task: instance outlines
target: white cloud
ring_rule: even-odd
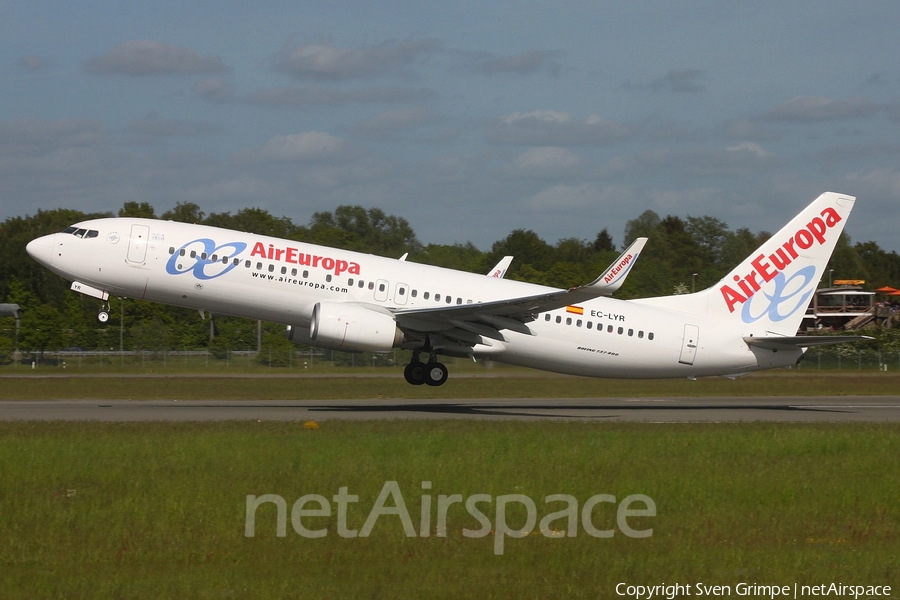
[[[530,149],[516,157],[513,164],[523,174],[530,175],[565,174],[582,163],[581,159],[567,148],[555,147],[538,147]]]
[[[301,108],[315,106],[341,106],[351,104],[399,104],[423,102],[437,97],[437,93],[427,88],[412,88],[401,86],[368,87],[355,90],[341,90],[310,86],[296,86],[292,87],[272,88],[260,90],[249,95],[244,99],[248,104],[273,108]]]
[[[501,144],[544,146],[592,146],[613,144],[627,139],[633,135],[633,131],[625,125],[593,115],[582,121],[575,120],[568,113],[550,110],[542,110],[526,113],[515,112],[490,121],[484,131],[489,142]]]
[[[838,120],[863,117],[873,115],[879,111],[879,107],[865,98],[858,97],[841,100],[815,96],[798,96],[767,111],[763,116],[766,120],[780,122],[813,122]]]
[[[579,185],[560,184],[549,187],[526,199],[525,204],[531,209],[537,212],[566,211],[574,209],[583,209],[595,206],[600,202],[603,196],[601,189],[593,183],[584,183]]]
[[[753,142],[745,141],[733,146],[726,147],[726,151],[729,152],[739,153],[744,152],[748,153],[756,157],[765,159],[773,156],[772,154],[766,151],[759,145]]]
[[[427,123],[432,117],[431,111],[427,107],[417,106],[382,112],[357,125],[354,130],[358,135],[371,138],[385,138],[396,132],[418,128]]]
[[[213,102],[227,102],[234,99],[234,93],[233,86],[225,80],[220,78],[205,78],[196,82],[192,87],[192,91],[200,97]]]
[[[437,52],[441,47],[439,40],[388,41],[369,47],[352,49],[335,47],[331,44],[309,44],[283,48],[275,57],[275,66],[278,71],[288,74],[298,79],[329,80],[343,80],[397,73],[404,67],[411,65],[420,55]]]
[[[301,133],[277,136],[270,139],[263,146],[242,151],[235,155],[235,159],[239,162],[251,164],[268,163],[299,162],[318,162],[335,160],[340,158],[349,150],[346,142],[327,133],[313,131]]]
[[[182,74],[214,74],[226,72],[230,70],[219,57],[201,55],[194,50],[185,47],[166,44],[162,42],[150,40],[134,40],[119,45],[100,56],[94,57],[85,62],[83,66],[87,72],[104,75],[115,74],[134,76],[148,76]]]

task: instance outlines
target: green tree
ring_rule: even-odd
[[[129,201],[124,203],[123,207],[118,212],[119,217],[146,218],[151,219],[156,218],[154,207],[147,202],[141,202]]]
[[[163,213],[160,218],[164,220],[169,220],[186,223],[203,223],[205,213],[201,211],[197,204],[189,202],[178,202],[174,208]]]

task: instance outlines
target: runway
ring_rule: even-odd
[[[104,421],[108,422],[249,420],[256,421],[303,421],[400,419],[571,420],[606,422],[864,422],[900,422],[900,396],[819,396],[815,397],[712,397],[694,398],[506,399],[414,400],[392,399],[308,401],[194,401],[172,400],[94,400],[0,401],[0,421]]]

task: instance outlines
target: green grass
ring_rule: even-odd
[[[84,376],[55,374],[51,377],[31,376],[0,376],[0,400],[91,399],[249,399],[270,400],[403,398],[420,399],[463,398],[542,398],[701,396],[894,395],[900,390],[900,373],[817,372],[779,371],[753,374],[735,381],[722,378],[706,378],[698,380],[606,380],[550,375],[525,369],[507,369],[498,372],[453,374],[445,385],[438,387],[407,385],[400,373],[355,372],[309,376],[287,374],[260,376],[186,374],[176,375],[130,375]]]
[[[494,422],[330,421],[311,431],[299,423],[0,423],[0,594],[5,597],[178,598],[278,597],[613,598],[616,583],[829,583],[900,584],[900,426],[893,424],[627,424]],[[288,520],[287,537],[276,537],[273,505],[258,509],[255,538],[244,537],[246,495],[279,494],[290,505],[303,494],[316,493],[330,499],[344,485],[361,499],[349,512],[348,526],[359,530],[385,481],[397,481],[417,529],[421,494],[462,494],[525,494],[537,502],[538,519],[549,511],[542,500],[547,494],[567,493],[582,502],[594,494],[646,494],[656,502],[658,516],[631,518],[635,529],[654,528],[648,539],[589,537],[579,522],[578,537],[506,539],[504,554],[493,554],[493,537],[463,538],[462,529],[479,527],[460,505],[450,508],[447,537],[406,537],[396,516],[381,516],[369,538],[339,538],[334,517],[308,518],[311,528],[327,528],[328,536],[313,540],[294,533]],[[594,510],[595,524],[615,526],[615,508],[607,503]],[[520,510],[508,518],[513,527],[525,522]],[[432,490],[423,493],[421,481],[432,481]]]

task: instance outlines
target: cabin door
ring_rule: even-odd
[[[686,324],[684,328],[684,333],[682,349],[679,359],[679,363],[689,365],[693,365],[698,345],[699,331],[699,327],[695,325]]]

